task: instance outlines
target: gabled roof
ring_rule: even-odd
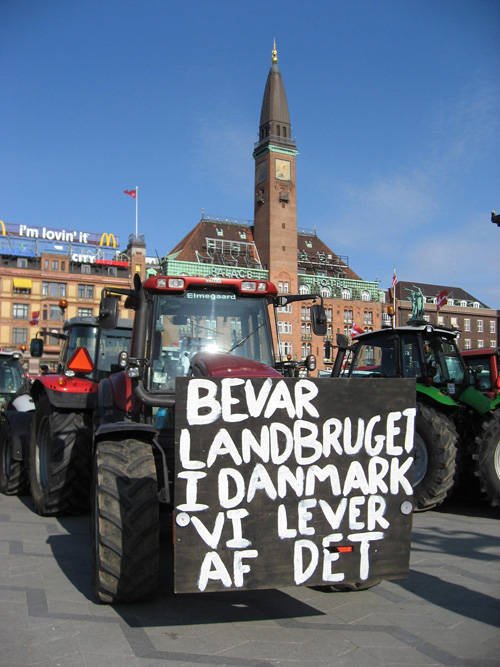
[[[335,253],[322,241],[317,237],[315,233],[299,233],[297,241],[298,251],[298,269],[299,273],[313,274],[323,274],[329,277],[333,276],[357,280],[362,280],[348,265],[348,258],[344,256],[340,256]]]
[[[484,308],[489,308],[489,306],[461,288],[438,284],[431,284],[406,281],[399,281],[396,286],[396,298],[400,300],[408,300],[410,297],[410,291],[416,287],[420,289],[425,297],[434,298],[445,289],[448,293],[448,299],[471,302],[477,302]]]
[[[253,236],[253,228],[249,225],[203,219],[167,254],[169,259],[188,262],[211,263],[223,265],[258,268],[262,268]]]

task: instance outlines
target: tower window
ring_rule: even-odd
[[[283,130],[283,136],[286,137],[287,135],[286,128],[284,125]]]
[[[280,127],[278,124],[277,129],[277,136],[280,136]]]

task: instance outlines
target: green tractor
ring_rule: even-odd
[[[470,492],[477,484],[493,505],[500,505],[500,413],[497,409],[500,404],[500,395],[493,400],[475,388],[455,341],[458,331],[420,321],[396,328],[387,328],[358,335],[350,346],[346,336],[340,336],[338,342],[339,350],[332,375],[339,375],[347,352],[349,353],[343,375],[354,380],[378,377],[416,378],[417,410],[415,429],[414,501],[416,511],[428,510],[441,504],[456,484]]]

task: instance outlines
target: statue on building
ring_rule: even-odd
[[[412,286],[416,289],[404,288],[411,293],[410,298],[412,305],[412,313],[411,317],[409,321],[423,321],[425,312],[425,298],[420,288],[414,285]]]

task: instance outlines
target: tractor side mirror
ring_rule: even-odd
[[[44,346],[42,338],[33,338],[30,343],[30,355],[33,357],[38,358],[42,357],[43,353],[43,348]]]
[[[305,364],[308,371],[314,371],[316,368],[316,359],[315,355],[311,354],[306,357]]]
[[[327,329],[327,324],[325,311],[323,306],[316,304],[311,307],[311,311],[312,327],[314,334],[322,336],[326,335]]]
[[[99,327],[103,330],[110,330],[116,327],[118,320],[118,310],[119,306],[118,301],[115,297],[109,297],[103,296],[101,299],[99,313]]]

